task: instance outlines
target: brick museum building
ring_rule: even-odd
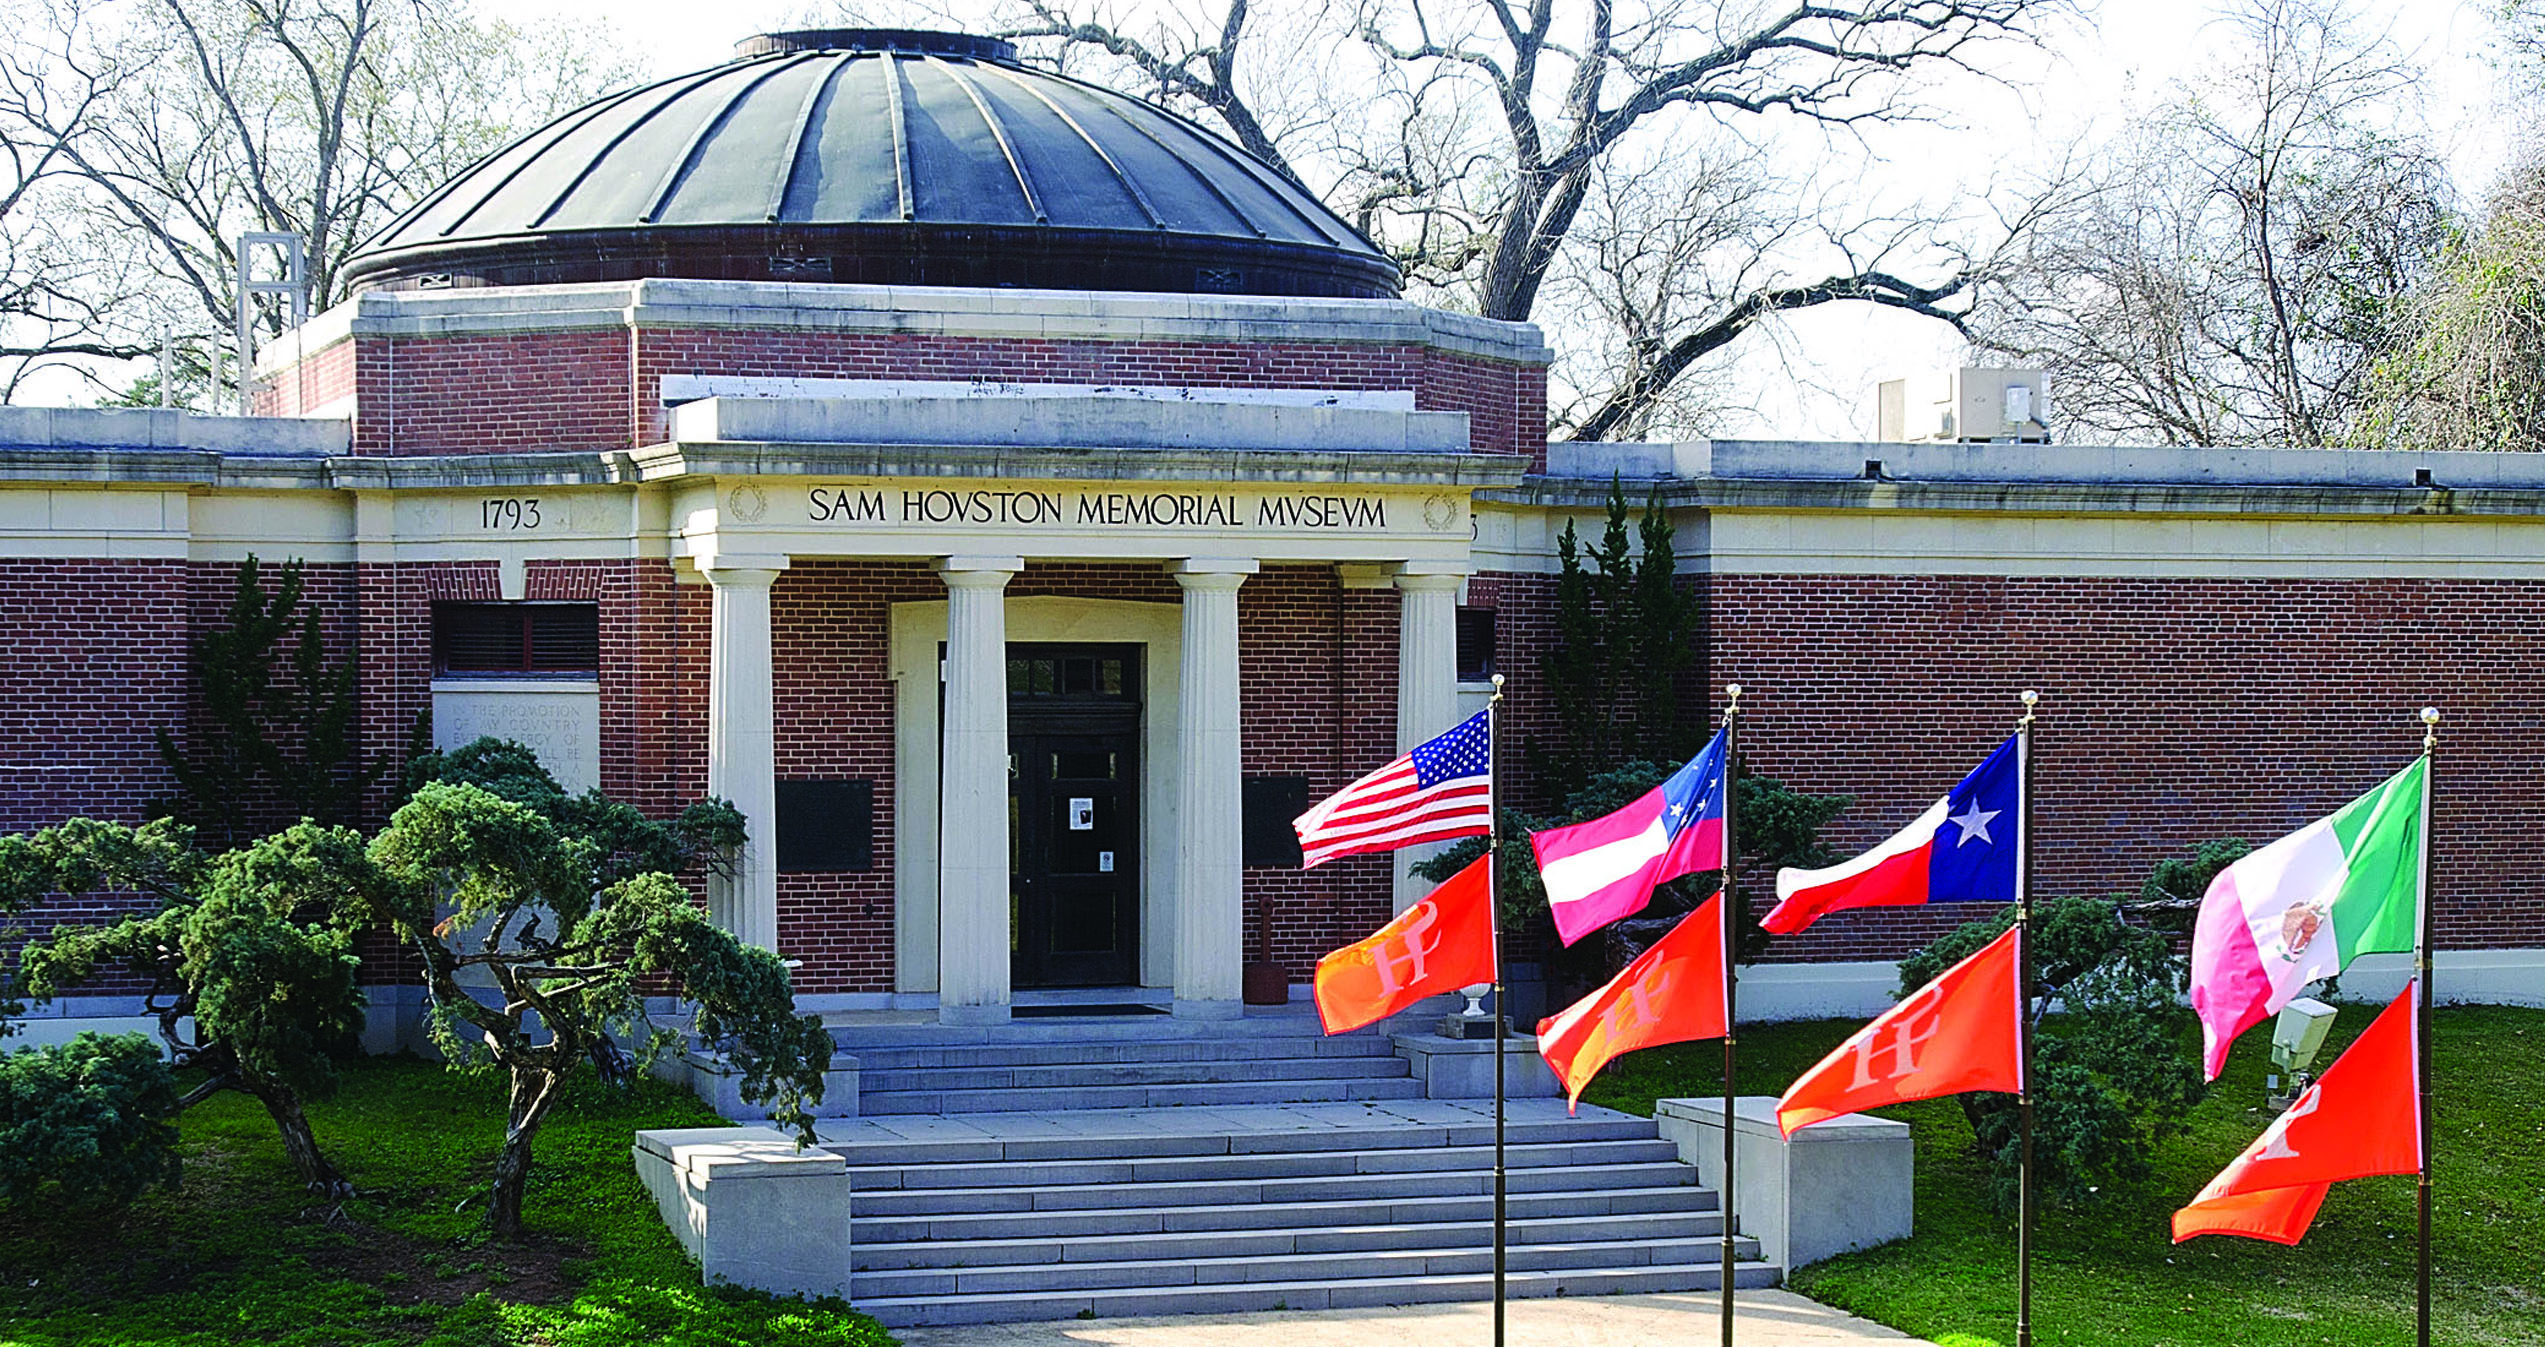
[[[0,604],[11,630],[0,743],[0,828],[22,832],[80,814],[130,820],[172,790],[153,732],[188,724],[192,647],[223,618],[242,559],[299,560],[330,640],[356,661],[364,751],[394,755],[421,717],[440,746],[495,733],[531,744],[557,778],[663,812],[707,793],[733,800],[752,827],[736,876],[707,895],[719,921],[790,958],[807,1008],[905,1010],[976,1025],[1069,989],[1099,988],[1201,1019],[1238,1015],[1245,965],[1275,962],[1301,983],[1320,953],[1373,930],[1419,883],[1378,857],[1301,871],[1274,846],[1289,815],[1482,705],[1489,672],[1509,677],[1507,744],[1544,730],[1556,538],[1569,520],[1596,534],[1611,484],[1665,501],[1704,621],[1689,706],[1744,683],[1752,764],[1795,788],[1857,797],[1824,834],[1842,853],[1889,835],[2009,732],[2021,687],[2043,691],[2037,840],[2041,892],[2108,895],[2213,837],[2272,838],[2357,795],[2418,751],[2420,706],[2444,711],[2435,809],[2441,997],[2545,998],[2545,873],[2534,863],[2545,777],[2545,465],[2520,455],[2120,449],[2004,442],[1548,444],[1548,351],[1538,331],[1409,303],[1385,254],[1289,181],[1194,125],[1122,95],[1020,65],[1004,42],[943,34],[820,32],[755,38],[733,61],[588,105],[443,183],[355,258],[352,296],[259,352],[250,415],[0,409]],[[1742,994],[1764,1014],[1884,1005],[1895,961],[1964,913],[1853,912],[1774,946]],[[395,1042],[420,992],[383,984],[378,1029]],[[51,1008],[68,1019],[130,1013],[107,989]],[[39,927],[113,900],[81,896],[32,914]]]

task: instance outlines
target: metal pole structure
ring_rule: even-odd
[[[1493,935],[1493,983],[1492,990],[1494,1083],[1493,1268],[1493,1347],[1504,1347],[1506,1327],[1506,1272],[1507,1218],[1505,1040],[1508,1023],[1503,955],[1503,936],[1498,897],[1499,844],[1498,777],[1498,708],[1502,699],[1503,675],[1492,675],[1493,691],[1488,702],[1488,809],[1489,815],[1487,883]]]
[[[2419,1117],[2417,1347],[2429,1347],[2431,1336],[2432,1272],[2433,1153],[2431,1072],[2432,1042],[2430,1015],[2433,1002],[2433,927],[2431,871],[2435,848],[2431,829],[2435,774],[2436,733],[2441,713],[2435,708],[2425,708],[2419,713],[2425,726],[2420,820],[2420,860],[2415,968],[2418,985],[2416,1015],[2416,1065]]]
[[[2016,863],[2015,890],[2019,985],[2021,1086],[2018,1097],[2020,1132],[2018,1241],[2018,1305],[2015,1347],[2032,1347],[2031,1303],[2032,1289],[2034,1101],[2032,1064],[2034,983],[2029,936],[2031,859],[2033,841],[2032,736],[2038,693],[2028,689],[2019,694],[2025,710],[2017,726],[2019,839]]]
[[[1725,1005],[1725,1028],[1722,1055],[1723,1148],[1722,1152],[1720,1325],[1722,1347],[1733,1347],[1735,1303],[1735,1213],[1733,1208],[1735,1139],[1735,979],[1737,867],[1738,700],[1744,690],[1738,683],[1727,686],[1727,704],[1723,717],[1725,748],[1723,763],[1724,811],[1720,899]]]

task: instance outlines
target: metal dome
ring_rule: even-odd
[[[731,63],[600,99],[488,156],[433,193],[367,243],[346,268],[355,289],[527,284],[665,277],[1375,297],[1397,294],[1398,269],[1365,238],[1277,171],[1182,118],[1109,90],[1020,65],[1009,42],[958,34],[859,29],[772,33],[743,42]]]

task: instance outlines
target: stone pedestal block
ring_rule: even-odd
[[[687,1084],[700,1099],[724,1118],[739,1122],[762,1121],[770,1117],[767,1105],[744,1100],[740,1093],[741,1072],[721,1056],[702,1052],[690,1052],[666,1060],[676,1064],[677,1072],[659,1071],[655,1074],[676,1084]],[[809,1110],[819,1118],[851,1118],[859,1116],[860,1067],[856,1057],[835,1056],[823,1074],[824,1098]]]
[[[1913,1146],[1909,1125],[1857,1113],[1831,1119],[1782,1138],[1776,1125],[1774,1097],[1738,1097],[1734,1137],[1734,1191],[1726,1196],[1739,1230],[1759,1240],[1763,1258],[1788,1272],[1839,1254],[1907,1237],[1911,1233]],[[1702,1183],[1722,1191],[1722,1102],[1721,1098],[1658,1100],[1655,1115],[1662,1137],[1677,1144],[1682,1160],[1698,1167]]]
[[[820,1149],[798,1150],[795,1140],[765,1126],[637,1132],[633,1152],[637,1170],[671,1232],[699,1264],[706,1283],[724,1282],[783,1295],[848,1297],[851,1289],[850,1183],[844,1158]]]
[[[1413,1077],[1425,1083],[1427,1099],[1489,1099],[1494,1095],[1492,1040],[1456,1040],[1432,1033],[1392,1035],[1397,1055],[1411,1061]],[[1507,1098],[1561,1097],[1561,1082],[1539,1054],[1534,1036],[1514,1035],[1505,1040],[1504,1091]]]

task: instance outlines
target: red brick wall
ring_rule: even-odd
[[[299,416],[308,414],[329,403],[353,394],[356,388],[356,345],[350,340],[327,347],[256,385],[250,401],[253,414],[271,416]]]
[[[1468,412],[1475,450],[1544,457],[1545,370],[1409,345],[989,339],[769,330],[640,329],[424,338],[356,338],[280,375],[258,401],[259,411],[302,412],[349,391],[357,393],[354,453],[407,455],[621,449],[664,439],[669,418],[658,402],[664,374],[1105,383],[1414,392],[1420,409]]]
[[[1395,756],[1396,600],[1390,590],[1344,590],[1329,567],[1269,567],[1247,581],[1239,593],[1242,769],[1248,775],[1305,775],[1312,801],[1330,794]],[[1392,905],[1392,864],[1382,856],[1344,858],[1308,871],[1263,867],[1245,870],[1246,958],[1258,961],[1267,947],[1295,982],[1307,979],[1322,954],[1365,936],[1389,919]]]
[[[2545,585],[2501,581],[1730,576],[1710,580],[1712,678],[1745,684],[1748,760],[1799,790],[1857,795],[1858,803],[1823,832],[1843,855],[1874,844],[1930,804],[2012,729],[2021,688],[2041,691],[2035,850],[2039,893],[2102,896],[2136,889],[2154,863],[2225,835],[2264,843],[2324,815],[2405,765],[2419,748],[2418,708],[2434,704],[2446,713],[2434,806],[2438,939],[2442,948],[2535,946],[2545,928],[2545,880],[2533,862],[2534,820],[2545,801],[2545,745],[2531,684],[2545,661]],[[1774,945],[1772,960],[1895,959],[1977,911],[1950,907],[1838,914]]]
[[[31,831],[83,816],[137,824],[148,804],[173,794],[174,782],[156,750],[155,728],[182,729],[188,710],[188,573],[183,561],[0,559],[0,613],[12,633],[5,696],[0,698],[0,834]],[[127,894],[57,895],[0,923],[34,933],[64,922],[97,921],[150,905]],[[110,976],[81,989],[92,994],[139,992],[141,986]]]
[[[410,455],[601,450],[630,447],[630,336],[626,331],[604,330],[514,335],[354,339],[356,402],[353,453]]]
[[[662,437],[668,424],[657,394],[663,374],[947,380],[996,379],[1039,382],[1414,391],[1420,409],[1471,412],[1471,446],[1480,451],[1544,454],[1544,370],[1407,346],[1335,344],[1249,344],[1146,341],[1069,341],[740,330],[642,329],[637,335],[635,402],[638,434],[648,443]]]

